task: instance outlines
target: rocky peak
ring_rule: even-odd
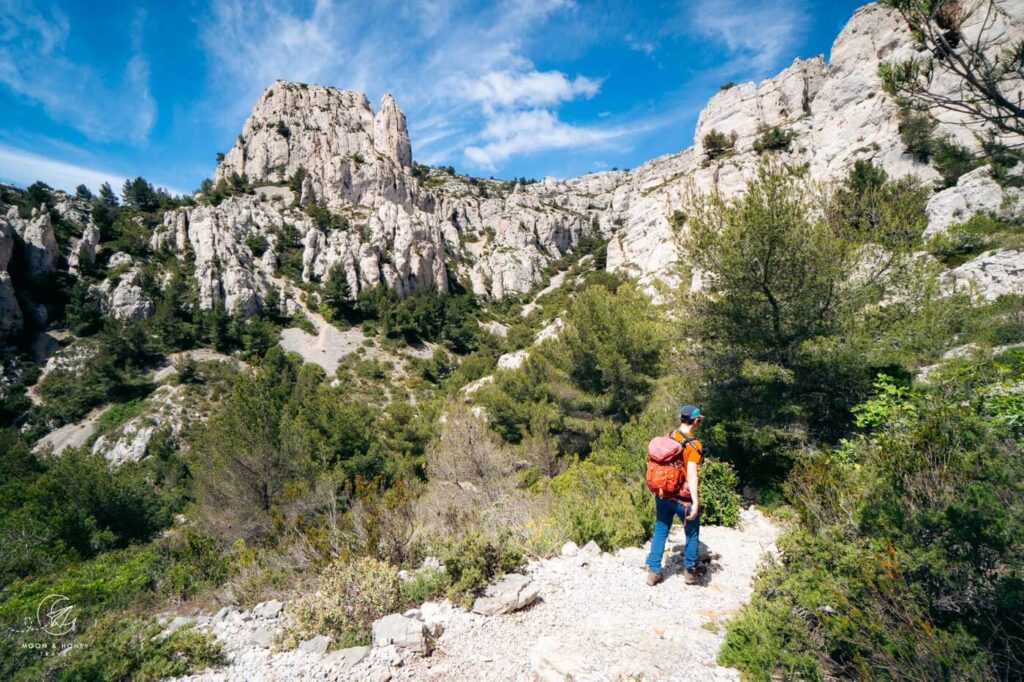
[[[771,127],[785,126],[810,114],[810,104],[824,81],[825,65],[823,57],[819,56],[808,60],[799,59],[777,76],[756,84],[752,82],[726,86],[711,99],[700,115],[695,134],[695,147],[699,153],[703,153],[703,137],[714,130],[727,135],[735,134],[737,148],[748,148],[761,130]]]
[[[412,156],[411,145],[406,125],[406,117],[390,94],[385,94],[382,99],[379,112],[374,119],[373,136],[374,146],[378,152],[391,159],[400,165],[407,168],[412,166]]]
[[[372,204],[382,197],[395,203],[409,203],[408,192],[400,178],[402,167],[411,165],[411,149],[403,115],[389,95],[384,98],[380,114],[376,117],[365,95],[330,87],[279,81],[273,83],[257,101],[238,138],[217,169],[216,179],[227,179],[234,173],[243,174],[250,180],[275,182],[288,179],[302,167],[308,172],[316,197],[325,201]]]

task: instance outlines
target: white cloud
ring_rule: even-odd
[[[116,192],[119,192],[126,178],[123,174],[103,169],[62,161],[35,153],[0,144],[0,181],[26,186],[39,180],[53,187],[73,192],[79,184],[84,184],[95,192],[103,183],[108,182]],[[157,187],[161,187],[173,195],[184,195],[191,194],[177,188],[154,183]],[[71,148],[60,150],[65,153],[71,153]]]
[[[25,186],[40,180],[51,186],[72,192],[80,184],[84,184],[95,191],[105,182],[109,182],[115,191],[119,190],[125,179],[123,175],[98,169],[71,164],[13,148],[0,146],[0,177],[6,181]]]
[[[488,107],[501,107],[524,106],[530,107],[555,105],[581,97],[591,98],[600,90],[601,80],[578,75],[572,81],[563,73],[556,71],[541,72],[534,70],[523,72],[506,71],[486,73],[467,87],[467,93],[470,98]]]
[[[544,150],[561,149],[603,145],[636,132],[636,128],[591,127],[570,125],[560,120],[553,112],[542,109],[498,112],[492,115],[480,136],[485,144],[467,147],[464,154],[468,161],[482,168],[493,169],[499,163],[515,155],[534,153]]]
[[[112,78],[66,56],[65,49],[72,28],[66,16],[55,8],[45,13],[17,0],[0,0],[0,85],[26,99],[39,103],[53,120],[69,124],[94,140],[142,142],[146,140],[155,120],[156,107],[149,89],[149,66],[138,42],[146,16],[143,11],[136,12],[131,25],[132,49],[120,78]]]
[[[809,18],[805,3],[801,0],[698,0],[691,5],[689,13],[685,18],[686,30],[695,30],[704,36],[723,45],[731,55],[732,60],[723,71],[733,73],[748,73],[757,77],[765,75],[777,68],[781,59],[789,55],[795,42],[807,27]]]

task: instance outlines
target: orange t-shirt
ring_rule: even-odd
[[[683,448],[682,459],[684,467],[684,471],[689,462],[694,462],[696,464],[700,464],[702,457],[702,445],[699,440],[693,439],[691,436],[689,442],[686,441],[688,437],[683,434],[678,430],[674,430],[670,437],[681,443],[685,443]]]

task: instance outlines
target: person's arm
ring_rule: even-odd
[[[690,513],[686,516],[687,520],[692,520],[696,518],[699,510],[699,496],[698,467],[697,462],[690,460],[687,464],[687,481],[692,502]]]

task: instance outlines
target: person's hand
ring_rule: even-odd
[[[699,510],[699,505],[695,500],[690,506],[689,512],[686,517],[686,520],[693,520],[697,517]]]

